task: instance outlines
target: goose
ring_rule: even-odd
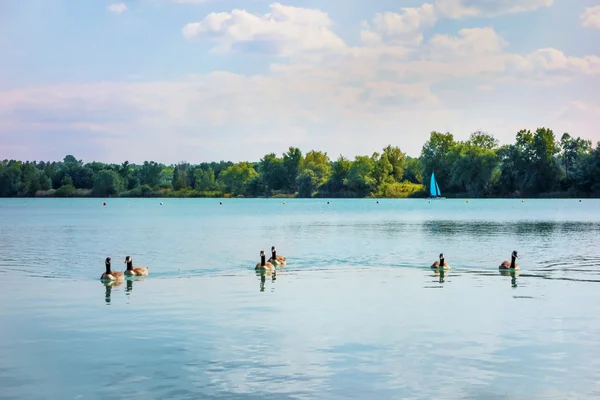
[[[148,268],[144,267],[135,267],[133,266],[132,257],[128,255],[125,259],[125,263],[127,264],[127,268],[124,273],[125,275],[134,276],[147,276],[148,274]]]
[[[267,263],[265,254],[263,250],[260,251],[261,262],[256,265],[255,270],[265,270],[274,269],[274,265],[270,262],[268,262]]]
[[[111,258],[107,257],[105,260],[106,271],[102,274],[100,279],[104,281],[110,281],[123,280],[124,276],[122,272],[118,271],[111,271]]]
[[[442,252],[439,256],[439,262],[437,259],[431,266],[431,268],[438,268],[449,269],[451,268],[449,264],[445,262],[444,254]]]
[[[518,254],[516,250],[512,252],[511,258],[511,262],[505,261],[504,261],[500,264],[499,269],[519,269],[518,263],[517,265],[516,262],[516,258],[518,258]]]
[[[283,256],[277,255],[275,246],[272,246],[271,250],[272,254],[271,259],[270,257],[268,261],[276,266],[285,266],[286,264],[286,258]]]

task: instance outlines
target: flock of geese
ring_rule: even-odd
[[[103,281],[114,281],[123,280],[125,276],[148,276],[148,268],[144,267],[139,267],[133,266],[133,261],[131,256],[127,256],[125,259],[126,268],[124,272],[116,271],[111,271],[111,258],[109,257],[106,258],[105,263],[106,271],[102,274],[100,279]]]
[[[133,266],[133,261],[131,256],[127,256],[124,261],[127,265],[125,272],[115,271],[111,271],[111,258],[107,257],[105,261],[106,271],[102,275],[100,279],[104,281],[114,281],[123,280],[125,276],[148,276],[148,268],[144,267],[139,267]],[[275,246],[271,246],[271,257],[267,260],[264,250],[260,250],[260,262],[255,265],[255,270],[260,271],[274,271],[276,267],[282,267],[286,265],[286,257],[277,254]],[[511,253],[511,261],[503,261],[498,268],[501,270],[517,270],[520,268],[516,262],[518,255],[516,250]],[[446,262],[443,252],[439,257],[431,266],[432,269],[451,269],[450,264]]]
[[[520,268],[516,262],[517,257],[518,259],[518,254],[516,250],[514,250],[511,255],[511,261],[503,261],[499,266],[499,270],[517,270]],[[445,260],[444,254],[442,252],[439,256],[439,262],[437,259],[431,266],[432,269],[451,269],[450,265]]]

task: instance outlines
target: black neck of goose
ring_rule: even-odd
[[[511,258],[511,268],[514,268],[515,266],[515,261],[516,259],[514,255],[512,255]]]
[[[440,258],[440,265],[442,268],[445,264],[444,263],[444,258]]]
[[[261,266],[265,266],[266,264],[266,257],[263,253],[263,255],[261,255]]]
[[[128,261],[127,264],[127,270],[132,270],[133,268],[133,266],[132,261]]]
[[[107,263],[105,264],[106,268],[106,273],[109,274],[111,273],[111,264],[109,263]]]
[[[275,260],[276,258],[276,250],[273,250],[272,253],[272,259]]]

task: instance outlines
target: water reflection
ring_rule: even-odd
[[[133,290],[133,282],[143,282],[144,280],[144,278],[137,277],[135,278],[131,278],[131,277],[126,280],[126,286],[125,293],[127,297],[131,297],[130,296]]]
[[[516,277],[519,276],[519,270],[499,270],[500,275],[505,276],[510,276],[511,278],[511,285],[513,288],[517,288],[517,281]]]
[[[445,277],[447,274],[447,270],[443,269],[433,269],[434,275],[432,276],[439,277],[439,283],[445,283]]]
[[[112,289],[113,287],[117,287],[123,284],[123,281],[109,281],[107,282],[101,282],[105,287],[105,301],[106,305],[110,305],[111,303],[111,297]]]
[[[271,281],[273,284],[276,280],[276,276],[277,272],[274,268],[272,272],[271,272],[263,270],[261,272],[260,270],[256,271],[256,275],[261,277],[260,278],[260,284],[259,289],[260,287],[260,292],[264,292],[265,289],[266,277],[269,276],[271,277]]]
[[[471,221],[449,220],[427,220],[420,224],[423,233],[434,235],[463,235],[467,234],[473,236],[515,234],[521,236],[529,236],[534,235],[544,237],[549,237],[555,235],[557,230],[561,231],[568,234],[585,231],[590,232],[600,231],[600,226],[597,222],[569,221],[564,222],[554,221],[508,221],[504,222],[492,221]]]

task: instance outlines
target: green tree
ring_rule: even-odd
[[[491,189],[499,178],[500,172],[498,168],[500,160],[496,152],[488,147],[479,147],[470,143],[463,145],[459,157],[452,167],[452,180],[454,185],[463,188],[468,192],[470,196],[477,197],[491,193]]]
[[[341,154],[336,161],[332,163],[331,175],[325,184],[319,190],[321,196],[328,196],[332,197],[337,195],[340,196],[347,192],[348,189],[345,183],[348,177],[352,162],[343,156]]]
[[[327,181],[331,173],[331,161],[326,152],[311,150],[305,156],[301,170],[302,173],[312,172],[311,176],[315,175],[314,190],[315,190]],[[302,178],[306,180],[306,177]]]
[[[596,196],[600,196],[600,142],[598,142],[595,149],[589,154],[582,156],[580,162],[576,165],[575,175],[578,189],[586,193]]]
[[[412,183],[419,184],[423,183],[423,166],[419,158],[407,157],[406,161],[406,165],[403,176],[407,181]]]
[[[22,162],[13,161],[9,161],[4,163],[2,170],[0,172],[0,196],[5,197],[11,197],[16,196],[20,193],[21,185],[21,168]]]
[[[317,189],[319,185],[319,178],[313,169],[307,168],[297,177],[298,193],[298,197],[305,198],[310,198]]]
[[[498,140],[492,135],[479,130],[472,133],[469,138],[468,143],[469,145],[480,148],[491,150],[497,149],[499,145]]]
[[[576,167],[578,163],[582,158],[591,153],[592,149],[591,141],[579,138],[572,138],[569,133],[564,133],[561,138],[560,144],[561,150],[561,154],[567,182],[571,177],[570,175]]]
[[[382,156],[385,156],[392,167],[392,171],[391,174],[395,181],[399,182],[402,180],[406,166],[406,155],[401,151],[399,147],[393,147],[390,145],[384,148]]]
[[[179,169],[176,166],[173,170],[172,181],[172,186],[174,190],[180,190],[184,188],[185,187],[184,180],[180,173]]]
[[[244,194],[247,185],[250,180],[259,176],[253,166],[247,162],[240,162],[229,167],[222,172],[219,179],[221,180],[228,191],[234,194]]]
[[[20,189],[23,194],[30,196],[34,195],[38,190],[41,190],[41,178],[42,172],[36,167],[34,163],[26,163],[22,164],[21,171],[22,171],[21,175],[22,183]]]
[[[195,189],[199,191],[211,191],[216,189],[215,181],[215,176],[214,171],[210,168],[206,171],[200,169],[196,169],[195,174]]]
[[[364,197],[370,194],[376,187],[376,180],[373,176],[375,169],[375,164],[372,158],[367,156],[356,156],[348,172],[348,175],[344,182],[346,186],[360,197]]]
[[[376,185],[379,186],[385,183],[393,183],[395,180],[392,175],[394,168],[391,162],[390,162],[386,153],[380,154],[376,152],[371,157],[373,161],[374,165],[373,177],[376,181]]]
[[[162,177],[163,166],[153,161],[144,161],[143,165],[139,168],[138,172],[140,185],[148,185],[153,188],[157,186],[161,183]]]
[[[99,172],[95,180],[93,190],[93,194],[97,196],[110,196],[118,194],[123,190],[123,184],[120,177],[118,173],[112,170],[104,170]]]
[[[286,182],[286,186],[287,190],[291,193],[295,193],[298,189],[296,179],[300,171],[302,165],[303,159],[302,153],[299,148],[293,147],[289,147],[288,152],[283,154],[283,165],[285,170]]]
[[[285,188],[288,182],[287,173],[282,159],[277,157],[275,153],[271,153],[266,155],[260,160],[259,169],[263,180],[269,190],[281,190]]]

